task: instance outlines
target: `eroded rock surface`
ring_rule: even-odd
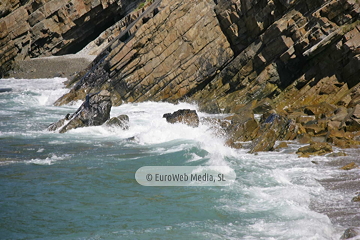
[[[64,118],[55,123],[51,124],[48,128],[49,131],[54,131],[58,130],[60,133],[64,133],[72,129],[89,126],[97,126],[101,125],[106,122],[109,118],[112,105],[110,99],[110,94],[106,89],[98,93],[90,95],[87,95],[86,99],[83,104],[79,107],[75,113],[69,114]]]

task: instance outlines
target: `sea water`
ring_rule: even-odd
[[[1,88],[12,88],[11,92],[0,93],[0,239],[293,239],[338,239],[344,229],[332,223],[325,214],[316,212],[312,206],[322,209],[322,198],[340,198],[338,193],[329,193],[317,180],[330,177],[331,171],[312,163],[310,159],[300,159],[292,152],[299,146],[294,142],[287,151],[248,154],[246,149],[235,150],[224,145],[226,140],[209,125],[202,122],[197,129],[186,125],[167,123],[162,116],[180,109],[197,109],[196,105],[186,103],[174,104],[158,102],[131,103],[112,108],[111,116],[127,114],[130,120],[129,130],[103,126],[74,129],[64,134],[45,130],[48,125],[62,118],[68,113],[72,113],[80,106],[81,102],[58,107],[53,105],[54,101],[69,90],[63,88],[63,78],[49,79],[0,79]],[[146,187],[139,184],[135,179],[135,172],[143,166],[229,166],[236,172],[236,181],[229,186]],[[198,111],[200,117],[212,116]],[[316,157],[319,162],[326,157]],[[126,140],[135,136],[133,141]]]

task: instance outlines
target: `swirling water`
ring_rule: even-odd
[[[27,80],[0,79],[0,87],[12,87],[12,92],[0,93],[0,239],[339,239],[341,234],[339,228],[333,225],[326,215],[315,212],[310,206],[314,201],[327,193],[317,180],[326,177],[322,168],[315,165],[308,159],[300,161],[295,154],[279,152],[249,154],[244,150],[237,150],[224,146],[225,139],[216,135],[211,127],[205,124],[195,128],[180,124],[169,124],[162,118],[162,114],[184,108],[197,109],[195,105],[181,103],[177,105],[151,102],[127,104],[112,108],[111,117],[126,113],[130,119],[130,129],[124,130],[102,126],[75,129],[64,134],[45,131],[47,125],[62,118],[68,113],[74,112],[81,103],[57,107],[52,105],[55,100],[67,91],[62,84],[64,78]],[[146,187],[138,184],[134,177],[136,170],[144,166],[194,166],[198,165],[230,166],[237,174],[236,182],[230,186],[222,187]],[[136,141],[125,140],[134,136]],[[209,116],[200,112],[200,117]]]

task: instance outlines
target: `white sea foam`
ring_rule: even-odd
[[[333,172],[327,172],[311,163],[311,160],[322,162],[330,161],[324,157],[316,157],[306,160],[299,160],[295,154],[285,154],[285,152],[294,151],[300,146],[294,142],[289,144],[290,148],[281,152],[269,152],[256,155],[246,153],[246,149],[235,150],[225,146],[225,139],[216,135],[209,125],[202,124],[196,129],[183,124],[170,124],[162,117],[164,113],[171,113],[180,109],[191,109],[198,110],[196,105],[185,103],[176,104],[147,102],[126,104],[112,108],[111,117],[126,113],[130,119],[130,130],[123,130],[119,128],[100,126],[74,129],[62,135],[45,131],[34,132],[30,131],[18,132],[14,130],[4,133],[0,131],[0,135],[19,135],[25,138],[33,138],[37,136],[53,134],[55,138],[50,138],[48,145],[62,145],[74,142],[96,146],[100,146],[107,141],[132,148],[141,147],[147,147],[146,153],[152,156],[180,152],[188,152],[184,164],[191,163],[206,159],[206,165],[219,166],[229,166],[237,172],[237,181],[229,187],[217,189],[223,193],[216,202],[216,207],[223,215],[235,215],[237,219],[231,222],[215,222],[207,223],[213,232],[203,232],[199,235],[216,238],[237,239],[240,234],[241,239],[337,239],[341,236],[335,229],[325,215],[314,212],[309,207],[314,198],[325,197],[323,204],[344,200],[339,194],[328,193],[315,179],[329,178]],[[1,79],[2,87],[12,87],[14,92],[4,94],[11,94],[16,93],[15,101],[24,105],[1,110],[0,114],[5,115],[22,111],[23,106],[34,108],[44,108],[44,115],[39,114],[28,121],[62,117],[65,111],[72,112],[82,103],[60,107],[51,106],[54,101],[68,90],[63,88],[62,79],[22,80],[5,80]],[[27,164],[46,165],[52,165],[60,161],[70,158],[66,155],[58,156],[54,154],[44,159],[38,158],[22,161]],[[200,222],[188,222],[185,227],[195,226]],[[203,151],[201,154],[190,152],[192,148]],[[240,221],[243,217],[249,219],[248,225]],[[45,148],[37,148],[38,153],[42,153]],[[198,111],[200,117],[209,116]],[[135,137],[135,141],[125,141],[131,137]],[[174,228],[178,226],[166,226]]]
[[[68,91],[68,89],[65,89],[63,82],[67,80],[66,78],[53,78],[49,79],[0,79],[1,86],[5,88],[10,88],[13,90],[7,94],[22,93],[14,99],[20,104],[32,105],[41,106],[46,106],[51,105],[60,97]]]
[[[194,145],[208,152],[210,156],[209,165],[225,165],[228,163],[224,159],[225,156],[234,156],[235,150],[224,146],[225,140],[216,136],[209,126],[201,124],[197,129],[184,124],[179,123],[173,124],[167,123],[162,114],[171,113],[180,109],[197,109],[197,106],[187,103],[181,103],[176,105],[167,103],[144,102],[146,103],[139,103],[125,104],[121,106],[112,108],[111,116],[117,116],[121,114],[128,114],[130,121],[130,125],[129,130],[123,130],[120,128],[102,126],[82,128],[71,130],[67,134],[80,136],[91,136],[95,138],[126,139],[134,136],[138,145],[151,146],[179,141],[190,141]],[[183,150],[185,146],[178,145],[176,149],[172,148],[165,151],[179,151]],[[201,116],[206,114],[198,113]]]
[[[66,155],[58,156],[54,154],[51,154],[50,156],[44,159],[39,159],[39,158],[28,160],[23,161],[27,164],[44,165],[52,165],[59,161],[63,160],[69,157]]]

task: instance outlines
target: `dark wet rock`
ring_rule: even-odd
[[[106,126],[115,127],[119,127],[124,130],[128,130],[129,128],[129,117],[126,115],[120,115],[116,117],[114,117],[110,119],[105,122]]]
[[[341,170],[349,170],[354,169],[360,167],[354,162],[352,162],[348,164],[342,167],[341,166]]]
[[[11,92],[12,90],[12,88],[0,88],[0,93],[7,92]]]
[[[106,90],[93,94],[86,95],[86,99],[83,103],[77,110],[74,114],[65,116],[65,118],[58,121],[58,122],[51,125],[48,128],[49,131],[54,131],[59,129],[59,133],[64,133],[72,129],[88,126],[97,126],[101,125],[108,120],[110,116],[110,112],[112,105],[110,99],[110,93]],[[67,119],[69,121],[66,123]]]
[[[308,157],[312,155],[324,155],[328,153],[332,152],[332,146],[328,143],[313,142],[308,146],[300,147],[296,153],[300,156],[298,157]]]
[[[359,234],[359,229],[355,228],[349,228],[347,229],[346,229],[344,233],[341,237],[340,239],[349,239],[353,238],[357,236],[359,236],[360,232]]]
[[[134,136],[132,137],[130,137],[125,140],[129,141],[136,141],[138,139]]]
[[[192,127],[198,127],[199,125],[199,118],[197,114],[196,110],[185,109],[181,109],[181,110],[176,111],[173,113],[167,113],[163,115],[163,118],[166,118],[166,121],[170,123],[183,123],[188,125]]]
[[[346,121],[345,120],[346,127],[345,125],[345,130],[349,132],[353,132],[360,131],[360,119],[359,119],[352,117]]]

